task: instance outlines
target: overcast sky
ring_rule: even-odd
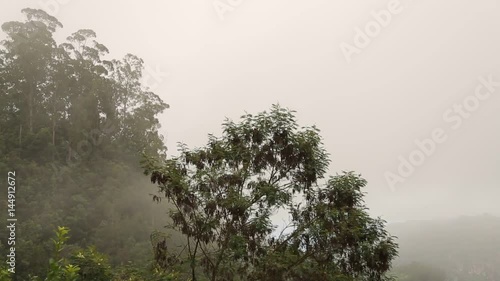
[[[236,119],[245,112],[254,113],[268,109],[274,103],[296,110],[300,125],[316,125],[321,129],[326,147],[332,156],[331,174],[347,170],[359,171],[368,181],[366,201],[373,215],[381,216],[390,222],[488,213],[500,215],[500,39],[500,4],[494,0],[462,1],[413,1],[409,0],[353,1],[316,0],[304,1],[282,0],[267,1],[229,0],[126,1],[68,0],[15,1],[1,0],[0,21],[22,20],[20,9],[27,7],[45,8],[63,23],[64,27],[56,33],[59,43],[77,29],[90,28],[98,34],[98,41],[109,47],[111,58],[120,58],[127,53],[133,53],[144,59],[151,75],[150,84],[171,107],[161,116],[162,130],[171,153],[175,153],[176,143],[182,141],[191,146],[203,146],[208,133],[220,133],[220,126],[225,117]],[[421,146],[415,142],[435,137]]]

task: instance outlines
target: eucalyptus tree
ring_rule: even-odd
[[[21,117],[23,121],[20,126],[25,125],[29,133],[33,133],[37,127],[35,115],[38,113],[43,113],[41,106],[47,98],[45,88],[48,73],[46,67],[50,64],[56,44],[53,35],[57,28],[63,26],[59,21],[42,10],[26,8],[21,11],[27,16],[24,22],[13,21],[2,24],[2,29],[7,35],[7,39],[1,43],[7,52],[5,56],[10,61],[9,66],[9,72],[12,84],[8,89],[15,92],[21,98],[16,101],[16,106],[20,111]]]
[[[116,100],[116,113],[122,129],[120,132],[120,137],[130,140],[135,140],[134,149],[150,154],[164,153],[166,149],[161,138],[159,133],[160,123],[156,116],[169,107],[160,97],[143,84],[144,72],[144,61],[140,58],[131,54],[127,54],[120,60],[115,60],[111,61],[113,70],[110,75],[114,82],[114,100]]]

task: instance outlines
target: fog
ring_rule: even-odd
[[[371,214],[382,217],[390,222],[453,217],[486,213],[499,215],[500,149],[500,115],[500,43],[500,7],[495,0],[471,1],[330,1],[96,1],[7,1],[3,0],[0,16],[1,22],[21,20],[20,10],[25,7],[44,8],[62,22],[65,27],[56,33],[59,43],[77,29],[88,28],[96,31],[99,41],[111,50],[114,59],[131,52],[144,59],[150,74],[150,85],[170,107],[160,118],[169,153],[175,155],[177,142],[187,143],[190,147],[203,146],[209,133],[219,134],[224,117],[235,119],[246,112],[253,113],[268,109],[273,102],[297,111],[300,125],[317,125],[321,130],[325,145],[332,158],[330,174],[348,170],[359,172],[367,179],[366,202]],[[381,10],[389,11],[391,17],[379,19],[383,24],[373,24]],[[371,23],[373,36],[360,35],[357,28],[364,34]]]

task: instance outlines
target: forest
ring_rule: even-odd
[[[287,280],[378,281],[386,280],[427,281],[453,280],[449,270],[436,267],[436,261],[412,252],[407,260],[398,259],[398,238],[412,236],[399,226],[389,227],[383,219],[371,217],[363,198],[367,181],[358,173],[349,171],[329,176],[326,172],[331,161],[318,127],[298,125],[295,111],[276,104],[261,112],[243,114],[239,120],[225,120],[222,124],[222,136],[208,135],[205,147],[192,148],[182,142],[177,148],[167,147],[161,134],[158,116],[169,108],[168,101],[164,101],[144,83],[144,60],[132,54],[110,60],[110,50],[98,41],[96,33],[88,29],[77,30],[63,42],[56,42],[53,34],[64,25],[43,10],[26,8],[22,10],[25,21],[4,22],[1,27],[6,36],[0,47],[0,173],[3,179],[11,170],[16,172],[16,198],[1,198],[3,211],[15,203],[17,221],[15,245],[8,244],[9,228],[0,227],[0,252],[4,259],[15,246],[15,273],[7,261],[1,264],[0,280],[153,280]],[[289,224],[281,231],[273,224],[272,217],[280,209],[290,214]],[[493,275],[479,274],[476,280],[493,280]],[[176,149],[179,156],[172,157],[166,153]],[[2,211],[2,220],[7,221],[7,213]]]

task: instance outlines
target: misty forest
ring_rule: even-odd
[[[159,115],[169,110],[169,100],[164,100],[144,83],[144,61],[133,53],[117,59],[90,29],[75,30],[64,42],[56,42],[54,35],[64,24],[41,9],[22,9],[23,21],[2,22],[1,28],[5,36],[0,48],[0,173],[2,177],[16,170],[16,197],[10,198],[2,191],[2,221],[8,221],[7,205],[15,203],[17,221],[15,244],[8,241],[10,228],[0,227],[2,264],[0,268],[0,280],[128,280],[132,281],[189,280],[242,280],[423,281],[500,281],[500,257],[496,251],[500,242],[500,219],[489,215],[457,218],[453,220],[388,223],[382,218],[372,216],[364,198],[369,183],[356,171],[328,174],[328,167],[335,157],[325,150],[320,130],[313,124],[299,124],[295,111],[277,103],[259,112],[242,112],[239,119],[222,121],[220,135],[208,134],[203,147],[193,147],[188,143],[168,148],[160,131]],[[279,227],[272,218],[278,211],[290,215],[286,225]],[[9,255],[15,246],[15,272],[9,269]]]

